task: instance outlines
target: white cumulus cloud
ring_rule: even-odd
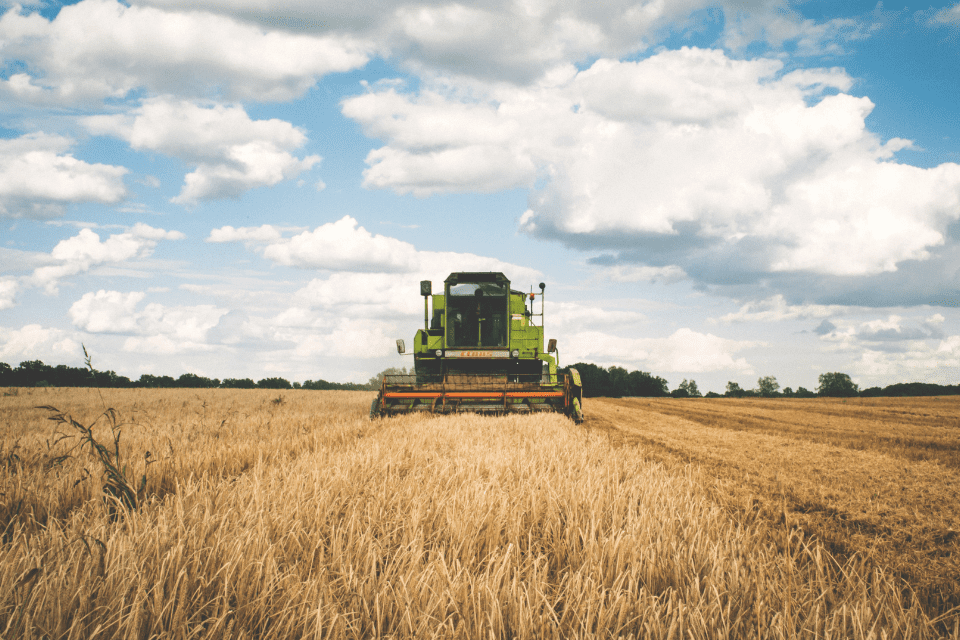
[[[401,193],[412,192],[420,197],[439,192],[474,190],[486,192],[528,185],[536,176],[536,168],[527,150],[528,142],[520,130],[521,122],[502,118],[487,104],[451,101],[447,96],[428,91],[421,94],[415,103],[390,88],[384,91],[362,95],[343,101],[343,114],[363,124],[368,137],[392,140],[392,144],[370,152],[366,158],[370,168],[364,172],[364,186],[376,188],[391,187]]]
[[[862,388],[872,384],[884,386],[893,382],[928,382],[946,385],[956,384],[958,372],[960,372],[960,335],[951,335],[937,341],[914,341],[907,343],[903,349],[893,350],[864,348],[851,367],[851,372],[868,383],[861,382]]]
[[[599,327],[614,328],[622,328],[642,322],[647,317],[642,313],[637,311],[607,308],[597,305],[589,305],[572,302],[551,302],[544,303],[545,326],[549,326],[551,332],[561,332],[570,333],[582,331],[586,327],[595,328]],[[533,308],[535,313],[539,313],[541,308],[540,299],[536,298]],[[541,322],[538,318],[537,325]]]
[[[392,337],[393,323],[371,318],[342,318],[333,322],[323,331],[285,325],[283,317],[279,317],[267,328],[267,332],[273,339],[290,342],[293,346],[286,354],[298,359],[321,356],[344,358],[379,358],[391,353],[395,346],[395,337]]]
[[[279,241],[282,237],[281,231],[272,225],[265,224],[258,227],[245,227],[235,228],[229,225],[218,229],[212,229],[207,241],[213,243],[242,242],[265,243]]]
[[[81,229],[77,235],[59,242],[51,252],[50,257],[54,263],[36,268],[32,274],[24,280],[31,285],[44,287],[48,293],[56,293],[59,280],[65,277],[85,272],[97,265],[123,262],[135,258],[141,258],[149,256],[160,240],[178,240],[186,237],[181,232],[158,229],[142,223],[137,223],[128,231],[118,234],[112,234],[107,239],[102,241],[97,233],[87,228]]]
[[[468,253],[420,251],[409,243],[387,236],[371,233],[354,218],[347,215],[336,221],[324,224],[311,231],[305,231],[288,238],[282,236],[282,229],[271,225],[235,228],[230,226],[212,230],[207,242],[244,242],[252,249],[259,249],[266,258],[278,264],[306,269],[327,270],[344,273],[332,275],[329,280],[350,278],[358,279],[357,286],[349,286],[352,291],[370,290],[381,283],[388,288],[399,281],[414,282],[424,279],[441,282],[453,271],[502,271],[516,283],[532,282],[541,276],[539,271],[493,258]],[[346,281],[337,283],[338,288],[348,288]]]
[[[312,231],[306,231],[281,242],[270,243],[264,250],[265,257],[279,264],[304,268],[350,271],[407,272],[416,268],[418,263],[417,252],[413,245],[390,237],[372,234],[358,224],[357,220],[349,216],[345,216],[338,221],[325,224]]]
[[[46,328],[38,324],[28,324],[19,329],[11,329],[0,326],[0,358],[7,359],[12,359],[21,357],[33,360],[48,358],[73,358],[79,355],[81,345],[71,338],[67,332],[54,328]]]
[[[61,8],[52,21],[16,6],[0,17],[0,51],[5,59],[27,60],[31,74],[19,73],[0,83],[0,89],[10,98],[26,102],[71,102],[124,97],[137,88],[145,88],[152,92],[232,99],[287,100],[303,94],[323,75],[362,67],[368,61],[370,45],[348,35],[295,34],[245,23],[231,17],[196,10],[195,4],[187,7],[188,11],[167,11],[151,7],[129,6],[115,0],[87,0]]]
[[[960,165],[949,163],[925,169],[896,162],[895,153],[911,143],[895,138],[884,143],[866,129],[865,119],[874,106],[868,98],[846,94],[852,79],[839,69],[805,69],[782,74],[782,63],[772,59],[738,60],[716,50],[685,48],[665,51],[635,63],[601,59],[584,71],[569,70],[529,87],[477,86],[469,97],[428,87],[416,93],[400,93],[392,85],[343,101],[343,112],[386,143],[368,155],[367,186],[424,194],[453,190],[488,190],[520,185],[532,189],[530,210],[521,218],[521,228],[536,236],[559,239],[578,248],[611,248],[621,259],[640,264],[657,256],[673,268],[663,275],[701,277],[719,271],[762,273],[808,273],[858,277],[893,271],[901,261],[928,259],[931,249],[944,244],[947,225],[960,217]],[[447,162],[460,153],[472,157],[470,163]]]
[[[135,307],[146,297],[144,292],[130,292],[125,294],[120,292],[101,290],[95,293],[87,293],[73,304],[69,310],[69,315],[73,324],[87,332],[96,333],[132,333],[138,331],[137,318],[135,314]]]
[[[562,342],[570,345],[564,355],[567,361],[582,361],[605,365],[616,365],[634,367],[642,370],[667,373],[674,372],[694,373],[725,371],[752,374],[753,370],[744,357],[736,357],[737,352],[758,346],[760,342],[733,340],[698,332],[688,328],[680,328],[669,336],[661,338],[625,338],[597,331],[584,331],[570,334]]]
[[[291,179],[310,169],[322,159],[315,154],[298,159],[292,152],[306,144],[306,136],[301,130],[282,120],[252,120],[241,106],[205,105],[166,97],[146,99],[132,114],[91,116],[83,120],[91,133],[117,136],[128,141],[133,149],[155,151],[180,158],[196,165],[196,169],[187,175],[181,193],[172,201],[189,205],[203,199],[235,197],[252,188],[275,185],[283,180]]]
[[[856,20],[839,19],[822,22],[806,20],[784,0],[745,2],[738,0],[678,0],[655,2],[639,0],[600,2],[593,0],[486,0],[479,2],[396,0],[389,2],[340,2],[301,0],[279,0],[267,3],[250,0],[136,0],[130,4],[190,12],[212,12],[243,22],[253,22],[268,30],[281,29],[294,33],[348,37],[374,43],[380,57],[397,60],[424,77],[440,75],[524,84],[541,78],[560,65],[605,57],[620,57],[649,49],[667,33],[702,28],[703,9],[710,9],[710,22],[723,12],[724,40],[735,49],[758,39],[778,46],[790,41],[798,53],[840,52],[839,45],[830,45],[863,36],[864,27]]]
[[[0,278],[0,310],[10,308],[15,305],[15,296],[19,289],[19,285],[16,279],[9,277]]]
[[[525,290],[543,278],[539,271],[493,258],[466,253],[419,251],[412,245],[389,237],[368,233],[353,217],[345,216],[338,221],[277,241],[273,240],[280,229],[246,228],[222,228],[213,231],[208,241],[239,241],[277,263],[330,272],[313,279],[294,293],[274,314],[264,313],[265,308],[232,320],[222,331],[223,344],[248,343],[290,345],[276,352],[276,357],[287,357],[300,361],[309,356],[384,358],[393,353],[394,340],[423,318],[423,300],[420,296],[420,280],[431,280],[434,293],[443,293],[443,281],[454,271],[497,271],[505,273],[514,287]]]
[[[419,274],[369,273],[334,273],[326,278],[314,278],[297,292],[294,299],[302,308],[335,310],[339,308],[350,317],[377,317],[405,315],[414,316],[423,313],[423,305],[419,295]]]
[[[524,290],[543,276],[538,271],[486,257],[469,254],[419,252],[419,263],[416,271],[405,273],[364,273],[350,272],[334,273],[325,278],[315,278],[294,294],[296,299],[303,307],[321,309],[354,317],[382,317],[417,316],[423,314],[423,302],[419,295],[419,281],[431,280],[433,293],[443,293],[443,281],[454,271],[491,271],[504,273],[511,281],[511,287]]]
[[[73,143],[69,138],[41,133],[34,133],[11,139],[0,140],[0,216],[36,218],[47,218],[61,215],[68,204],[83,202],[116,203],[123,199],[127,193],[122,179],[128,170],[122,167],[96,163],[87,163],[72,156],[68,151]]]
[[[206,343],[207,334],[229,310],[209,305],[181,306],[170,306],[154,303],[138,307],[147,295],[143,292],[123,292],[101,290],[85,294],[71,306],[69,313],[72,323],[81,330],[93,333],[113,333],[131,335],[123,344],[126,351],[142,351],[150,353],[181,353],[196,349],[211,349]]]

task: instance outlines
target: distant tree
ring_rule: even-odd
[[[670,394],[674,397],[680,398],[693,397],[703,397],[699,390],[695,381],[684,379],[680,384],[678,388]]]
[[[794,397],[799,398],[812,398],[816,395],[811,391],[801,386],[795,391]]]
[[[885,395],[884,390],[879,387],[875,386],[860,391],[860,397],[880,397]]]
[[[885,387],[882,392],[882,395],[896,397],[917,396],[957,395],[960,389],[957,385],[941,385],[933,383],[926,383],[914,382],[912,383],[898,383]]]
[[[717,398],[724,397],[719,394],[713,391],[709,391],[704,397],[709,398]]]
[[[859,392],[858,386],[851,380],[850,376],[844,373],[834,372],[821,374],[818,379],[819,382],[817,390],[818,395],[825,397],[850,397],[857,396]]]
[[[611,397],[622,397],[625,395],[630,395],[629,390],[629,374],[626,369],[616,366],[612,366],[607,369],[608,377],[608,386],[606,396]]]
[[[292,386],[289,381],[281,377],[272,377],[259,380],[257,383],[257,388],[268,389],[292,389]]]
[[[762,397],[775,397],[780,387],[779,384],[774,376],[765,376],[758,379],[758,386],[757,390],[759,395]]]
[[[182,388],[214,388],[220,386],[220,381],[217,379],[212,379],[190,373],[184,373],[176,380],[176,386]]]
[[[726,386],[725,396],[730,397],[743,398],[746,392],[742,389],[738,383],[729,380]]]
[[[177,386],[177,381],[170,376],[158,376],[150,374],[143,374],[135,384],[136,387],[151,388],[173,388]]]
[[[96,386],[106,388],[127,388],[134,385],[127,376],[121,376],[110,370],[108,371],[94,371],[94,377],[96,382]]]
[[[321,379],[316,381],[308,380],[303,383],[300,388],[307,390],[343,390],[358,391],[371,390],[369,383],[365,384],[355,383],[341,383],[329,382]]]
[[[629,392],[625,395],[644,397],[664,397],[669,396],[668,382],[662,378],[643,371],[633,371],[628,374],[628,388]]]
[[[39,360],[21,362],[18,368],[13,372],[16,381],[14,386],[31,387],[36,386],[38,382],[48,382],[52,368]]]
[[[14,386],[13,381],[14,377],[12,367],[6,363],[0,362],[0,387]]]
[[[110,386],[111,376],[105,375],[101,372],[92,373],[88,368],[71,367],[64,365],[57,365],[52,371],[49,379],[53,386],[62,387],[87,387],[95,385],[106,387]],[[129,379],[124,378],[128,383],[124,386],[129,386]],[[110,371],[109,374],[113,374],[113,378],[118,377]]]
[[[567,374],[571,368],[575,369],[579,372],[585,398],[602,396],[615,397],[631,396],[644,397],[665,397],[670,395],[667,380],[643,371],[628,371],[622,367],[612,366],[608,369],[589,363],[579,362],[568,367],[560,369],[560,373]]]
[[[575,368],[579,372],[582,384],[584,397],[598,397],[607,395],[609,387],[609,373],[606,369],[590,363],[584,363],[580,362],[564,369],[565,373],[570,368]]]
[[[220,383],[221,388],[251,389],[256,388],[256,384],[251,378],[237,379],[228,378],[230,379],[225,379]]]
[[[793,397],[794,393],[791,387],[785,387],[782,392],[783,397]]]

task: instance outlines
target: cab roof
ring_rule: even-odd
[[[494,283],[505,286],[509,286],[509,279],[501,272],[456,272],[450,274],[444,282],[448,285],[456,285],[462,283]]]

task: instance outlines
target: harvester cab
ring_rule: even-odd
[[[420,411],[439,413],[473,412],[499,414],[547,411],[561,412],[578,422],[582,421],[582,387],[577,370],[559,373],[556,341],[551,339],[544,350],[544,283],[540,283],[538,293],[513,290],[505,274],[497,272],[459,272],[451,274],[444,282],[443,293],[433,294],[431,281],[421,281],[420,293],[424,298],[424,328],[417,331],[413,341],[414,373],[405,375],[385,375],[378,396],[371,405],[370,418]],[[397,340],[398,352],[405,353],[405,341]],[[535,304],[537,296],[541,299],[537,314]]]

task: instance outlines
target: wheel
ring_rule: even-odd
[[[573,399],[571,415],[576,424],[582,423],[584,419],[579,397]]]
[[[370,407],[370,414],[369,412],[370,421],[381,417],[380,401],[379,396],[373,400]]]

